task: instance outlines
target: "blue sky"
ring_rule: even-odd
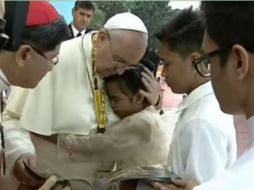
[[[57,10],[61,15],[63,15],[66,20],[68,24],[72,21],[72,18],[71,11],[74,5],[75,1],[76,0],[50,0],[50,2]]]

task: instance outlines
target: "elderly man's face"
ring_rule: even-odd
[[[147,44],[147,39],[144,33],[133,31],[121,30],[115,31],[107,30],[100,33],[98,39],[98,43],[96,55],[96,71],[100,76],[105,77],[116,74],[121,74],[127,69],[131,66],[135,66],[143,56],[145,52]]]

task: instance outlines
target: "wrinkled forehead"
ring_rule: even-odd
[[[128,64],[129,65],[136,65],[143,56],[145,52],[147,45],[147,34],[141,32],[124,30],[112,30],[108,31],[110,36],[110,40],[112,51],[112,53],[116,56],[120,57],[125,60]]]

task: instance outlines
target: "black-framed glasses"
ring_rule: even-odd
[[[29,43],[22,43],[28,45],[31,47],[32,47],[33,50],[42,57],[53,64],[54,65],[56,65],[57,64],[59,60],[58,56],[57,56],[52,59],[50,59],[43,54],[43,53],[31,44]]]
[[[232,47],[232,45],[228,45],[223,48],[218,49],[203,55],[200,57],[194,60],[192,63],[195,68],[202,77],[209,77],[211,76],[211,72],[210,67],[211,63],[210,59],[215,56],[223,53],[228,50]]]
[[[6,165],[5,150],[5,142],[4,131],[3,126],[4,125],[0,124],[0,128],[1,144],[0,159],[0,176],[1,176],[5,175],[6,171]]]

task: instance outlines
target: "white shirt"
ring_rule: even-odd
[[[7,78],[4,73],[3,73],[1,69],[0,70],[0,92],[2,92],[7,89],[9,88],[10,84]]]
[[[71,24],[71,26],[74,37],[77,37],[78,33],[82,33],[81,34],[82,37],[85,33],[86,29],[84,29],[84,30],[80,32],[75,28],[73,24]]]
[[[216,99],[210,82],[207,82],[194,90],[184,99],[178,110],[179,116],[176,126],[171,145],[168,163],[168,167],[176,174],[184,179],[193,180],[199,183],[202,183],[210,179],[224,171],[227,168],[236,160],[236,142],[235,131],[233,121],[233,117],[222,112]]]
[[[213,179],[208,182],[194,188],[194,190],[253,190],[253,186],[254,166],[254,145],[251,141],[251,145],[248,151],[244,154],[226,171],[221,175],[220,175]],[[252,140],[253,140],[254,136],[254,116],[252,116],[252,117],[248,119],[248,126],[250,127]]]

